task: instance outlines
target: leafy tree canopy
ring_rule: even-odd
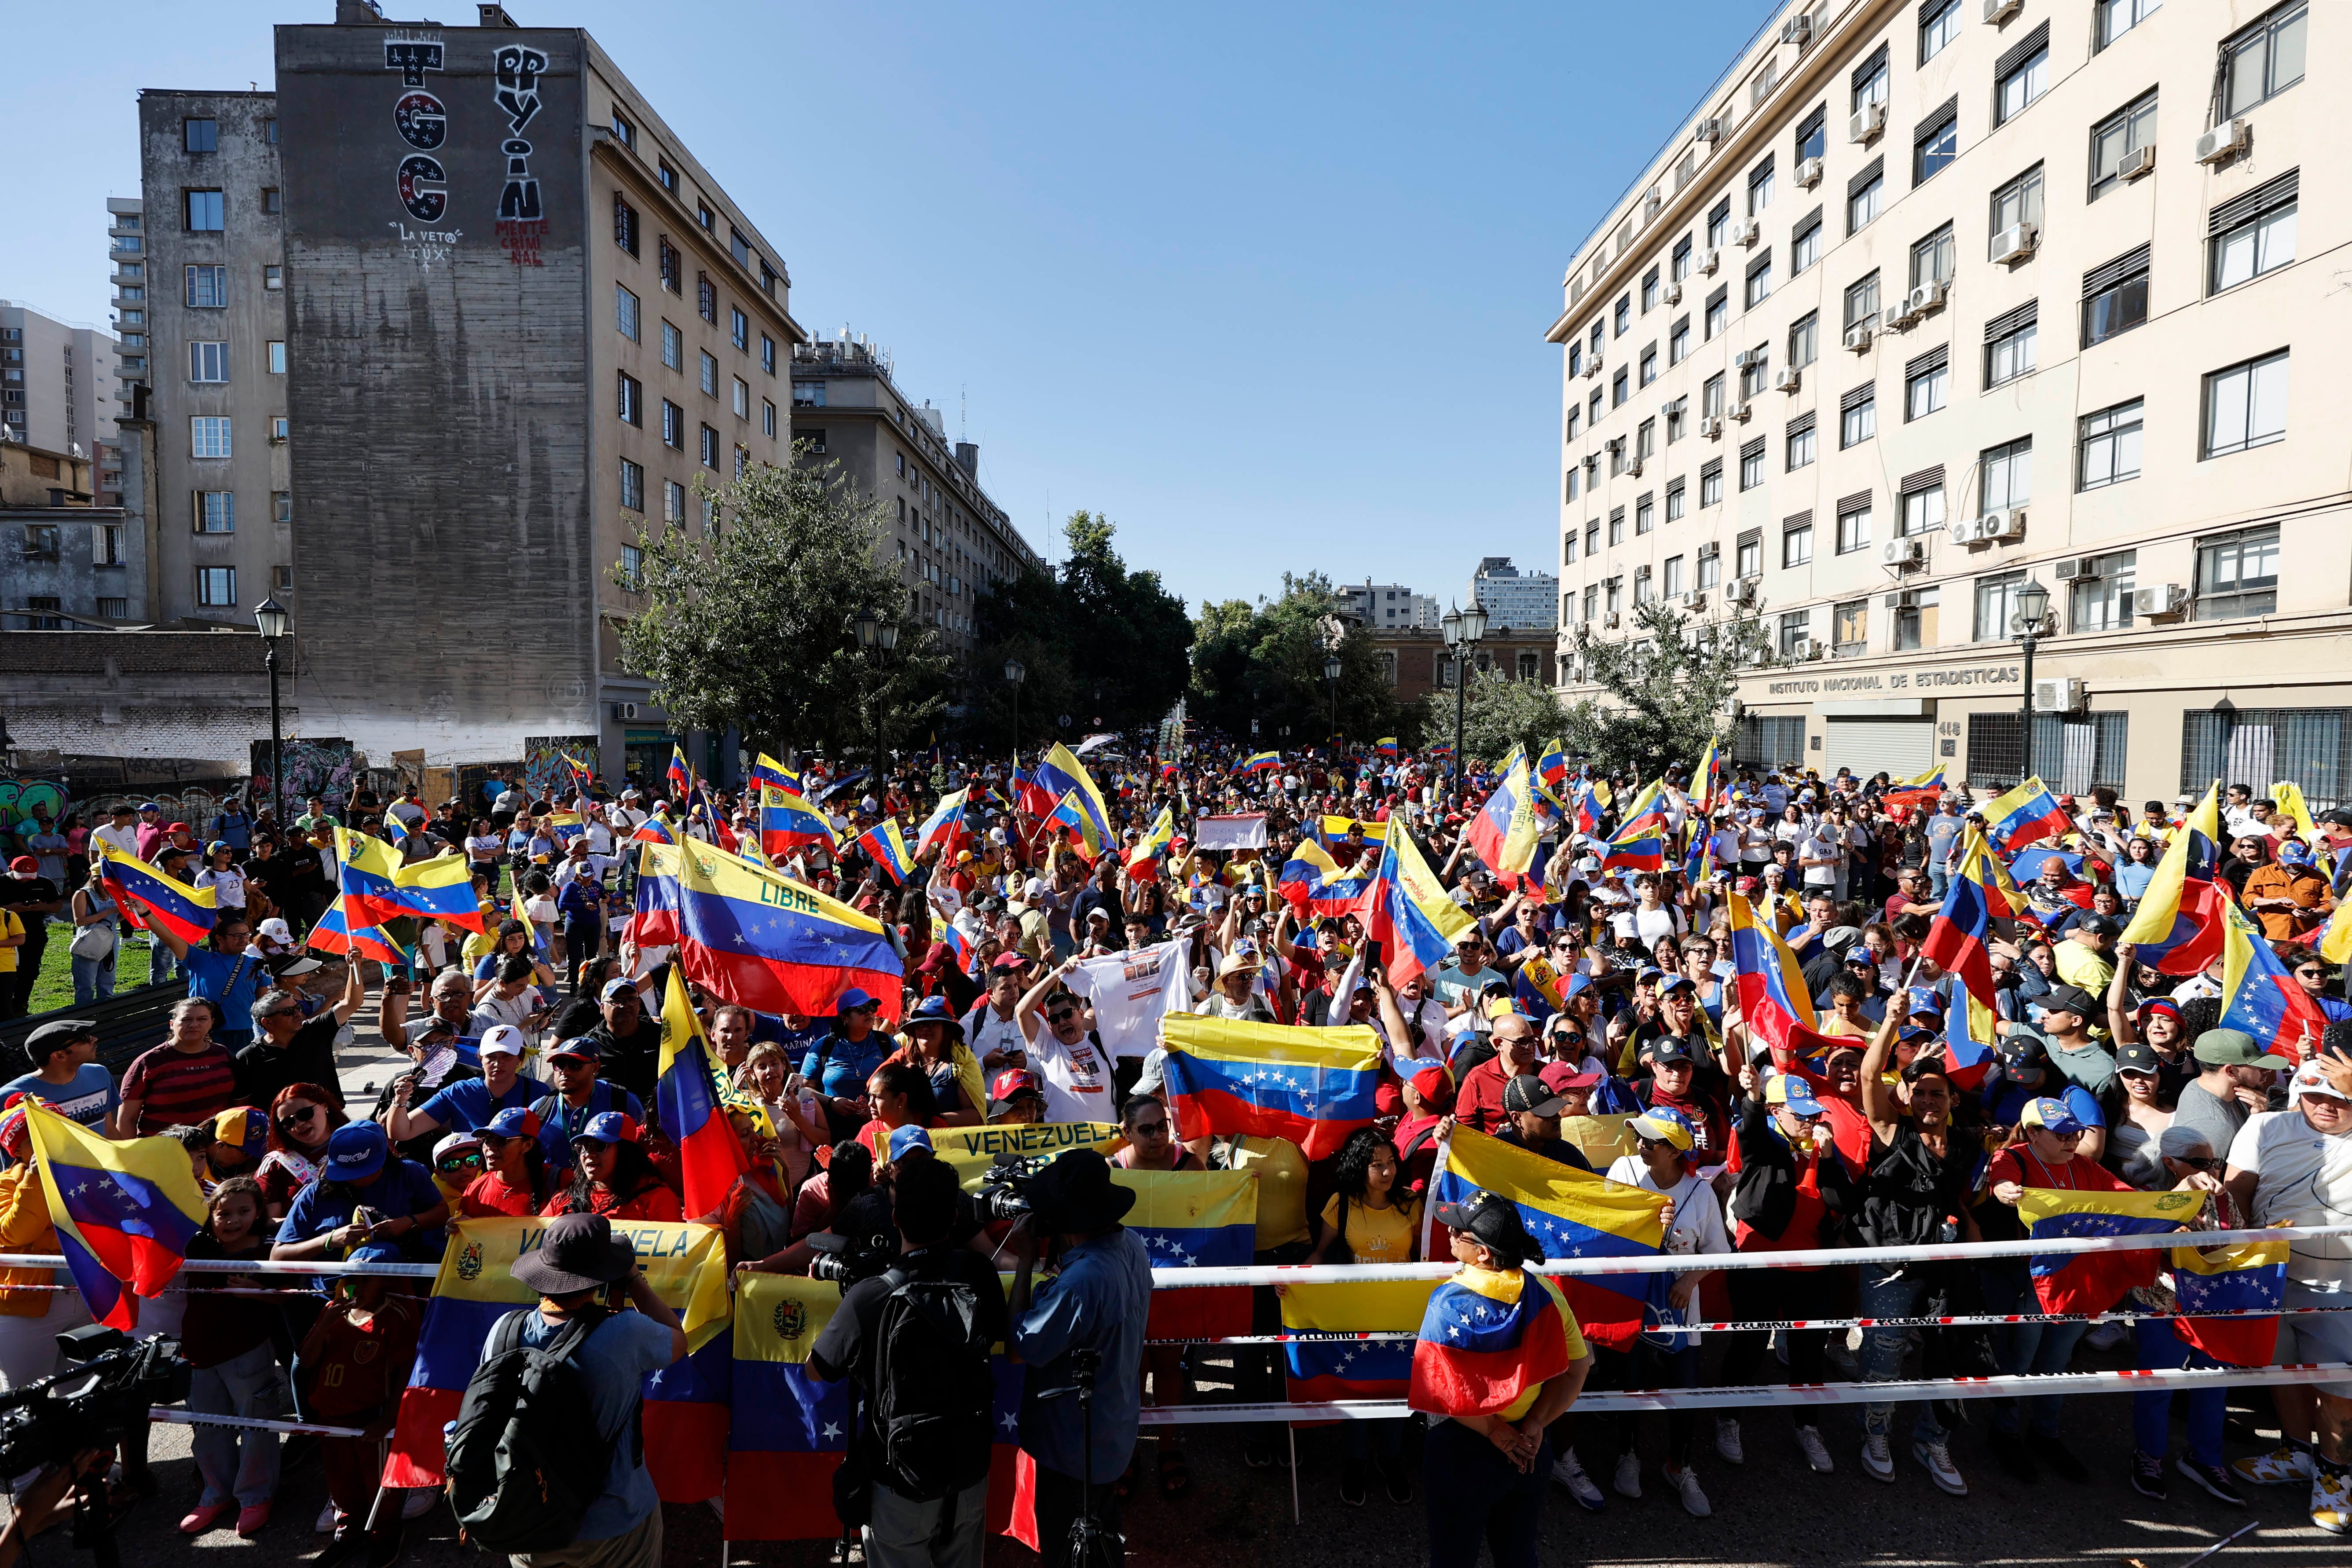
[[[1203,605],[1194,623],[1189,715],[1202,725],[1242,741],[1251,736],[1251,720],[1258,721],[1256,744],[1263,749],[1318,745],[1334,731],[1334,684],[1325,674],[1326,656],[1335,650],[1341,660],[1336,692],[1337,733],[1349,742],[1367,742],[1401,732],[1412,716],[1395,699],[1384,662],[1364,627],[1340,618],[1342,602],[1327,575],[1284,574],[1282,595],[1253,604],[1239,599]]]
[[[1727,710],[1742,669],[1770,659],[1770,636],[1753,611],[1713,622],[1690,616],[1659,601],[1633,610],[1634,635],[1619,640],[1596,637],[1588,623],[1578,626],[1571,656],[1609,695],[1601,702],[1578,704],[1584,738],[1580,747],[1605,769],[1652,777],[1670,766],[1694,767],[1710,742],[1728,735]]]

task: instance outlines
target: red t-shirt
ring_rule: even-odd
[[[677,1193],[656,1182],[624,1202],[608,1189],[591,1187],[591,1211],[614,1220],[680,1221],[683,1217],[681,1202]],[[554,1194],[540,1211],[541,1216],[553,1217],[567,1213],[571,1196],[567,1191]]]
[[[236,1103],[234,1063],[230,1053],[218,1043],[209,1043],[202,1050],[185,1054],[168,1043],[150,1049],[133,1060],[120,1087],[121,1099],[142,1102],[137,1131],[140,1136],[152,1136],[172,1126],[204,1122]]]
[[[536,1212],[533,1195],[529,1190],[509,1184],[497,1171],[488,1171],[475,1178],[461,1195],[459,1207],[461,1217],[481,1217],[500,1216],[529,1217]]]
[[[339,1418],[363,1416],[379,1411],[404,1390],[413,1370],[422,1305],[413,1298],[389,1294],[378,1304],[365,1326],[352,1321],[356,1306],[342,1300],[328,1302],[320,1321],[320,1339],[303,1361],[309,1383],[307,1397],[315,1416],[333,1424],[345,1424]]]
[[[2134,1190],[2095,1161],[2076,1157],[2053,1164],[2043,1162],[2022,1142],[1996,1152],[1986,1166],[1987,1188],[2010,1181],[2026,1187],[2096,1192]]]
[[[1503,1104],[1503,1091],[1509,1077],[1506,1061],[1499,1054],[1472,1069],[1463,1079],[1456,1098],[1455,1117],[1461,1125],[1489,1134],[1498,1131],[1507,1120]]]

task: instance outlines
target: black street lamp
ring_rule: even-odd
[[[1003,668],[1004,678],[1011,689],[1012,713],[1012,757],[1013,769],[1018,769],[1018,702],[1019,691],[1025,677],[1025,667],[1019,659],[1008,658]]]
[[[1331,707],[1331,742],[1336,752],[1339,741],[1339,724],[1337,704],[1337,686],[1343,662],[1335,649],[1327,653],[1323,666],[1324,674],[1329,688]]]
[[[1440,623],[1446,646],[1455,650],[1454,662],[1457,694],[1457,706],[1453,776],[1453,795],[1457,806],[1462,797],[1464,785],[1464,753],[1467,678],[1472,656],[1477,644],[1486,637],[1486,615],[1475,600],[1466,610],[1451,608]]]
[[[282,833],[285,822],[282,756],[282,727],[278,658],[278,643],[290,636],[291,614],[272,597],[267,597],[255,610],[256,626],[264,642],[270,702],[272,804],[274,823]]]
[[[2031,578],[2015,592],[2017,613],[2011,628],[2021,638],[2023,652],[2021,758],[2019,776],[2021,780],[2032,773],[2033,692],[2033,667],[2038,640],[2045,632],[2050,594],[2036,579]]]
[[[870,609],[861,611],[853,622],[860,647],[877,673],[873,695],[874,715],[873,773],[878,784],[885,773],[882,735],[881,685],[878,674],[886,666],[898,640],[898,626],[895,621],[879,618]]]

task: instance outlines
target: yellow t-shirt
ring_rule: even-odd
[[[0,906],[0,940],[11,937],[22,938],[26,933],[22,919],[12,910]],[[20,945],[0,947],[0,973],[12,973],[18,968]]]
[[[1420,1226],[1420,1205],[1418,1200],[1408,1205],[1376,1209],[1360,1202],[1348,1203],[1344,1238],[1356,1262],[1367,1264],[1407,1263],[1412,1261],[1412,1250]],[[1339,1196],[1335,1194],[1326,1204],[1320,1216],[1327,1235],[1339,1224]]]
[[[1258,1177],[1255,1250],[1262,1253],[1309,1238],[1306,1203],[1308,1169],[1302,1151],[1294,1142],[1279,1138],[1244,1136],[1234,1139],[1226,1155],[1226,1169],[1255,1172]]]

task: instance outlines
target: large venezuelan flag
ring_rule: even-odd
[[[2249,1311],[2283,1306],[2289,1243],[2246,1243],[2209,1249],[2177,1247],[2170,1254],[2176,1296],[2180,1312]],[[2176,1335],[2226,1365],[2267,1366],[2274,1355],[2278,1321],[2275,1317],[2205,1318],[2185,1315],[2173,1322]]]
[[[1759,919],[1746,897],[1732,894],[1727,906],[1740,1010],[1750,1034],[1778,1053],[1810,1056],[1830,1049],[1832,1042],[1815,1029],[1812,1000],[1795,956],[1767,920]]]
[[[669,973],[661,1016],[660,1065],[656,1089],[656,1116],[660,1126],[677,1145],[685,1215],[699,1217],[715,1212],[750,1164],[732,1128],[714,1100],[710,1054],[683,978],[674,966]]]
[[[200,889],[173,879],[151,864],[120,853],[94,837],[87,841],[101,869],[102,884],[128,922],[135,928],[165,931],[191,945],[202,942],[216,922],[215,893],[209,888]]]
[[[1563,1373],[1585,1351],[1584,1337],[1559,1281],[1518,1268],[1495,1272],[1466,1266],[1433,1292],[1413,1344],[1410,1402],[1414,1409],[1455,1416],[1503,1414],[1531,1388]]]
[[[1360,914],[1368,939],[1381,943],[1390,983],[1400,986],[1417,974],[1438,968],[1448,961],[1455,939],[1475,923],[1475,917],[1454,900],[1423,860],[1407,831],[1388,835],[1374,875],[1365,892]]]
[[[1304,838],[1280,870],[1278,893],[1298,910],[1302,917],[1342,916],[1358,911],[1374,874],[1360,868],[1344,874],[1327,852],[1310,838]]]
[[[1920,775],[1896,784],[1885,794],[1884,800],[1887,805],[1910,805],[1930,804],[1939,800],[1946,787],[1944,764],[1939,761]]]
[[[1956,1088],[1971,1089],[1980,1084],[1991,1062],[1989,1020],[1995,1016],[1997,1002],[1988,944],[1994,905],[1999,897],[1990,884],[1998,867],[1981,834],[1972,826],[1965,829],[1945,900],[1922,942],[1921,955],[1960,980],[1972,1010],[1969,1027],[1950,1034],[1948,1057]]]
[[[1278,772],[1281,765],[1279,752],[1269,751],[1253,754],[1237,764],[1234,770],[1235,773],[1246,776]]]
[[[136,1324],[131,1295],[152,1298],[178,1273],[189,1242],[205,1223],[206,1206],[183,1148],[171,1139],[149,1138],[120,1142],[108,1140],[28,1097],[23,1104],[34,1157],[61,1253],[95,1322],[130,1331]]]
[[[1057,742],[1034,766],[1035,783],[1058,802],[1066,804],[1069,796],[1076,795],[1077,806],[1090,823],[1099,842],[1110,842],[1116,837],[1104,799],[1085,765],[1063,744]]]
[[[1287,1398],[1296,1403],[1406,1398],[1412,1378],[1414,1340],[1365,1340],[1353,1336],[1367,1332],[1413,1332],[1422,1322],[1439,1281],[1290,1284],[1281,1300],[1281,1322],[1286,1331],[1304,1334],[1329,1333],[1335,1338],[1293,1340],[1285,1346]]]
[[[334,830],[337,858],[340,864],[340,889],[347,918],[373,924],[408,917],[414,913],[398,898],[397,879],[403,867],[398,852],[383,840],[338,826]]]
[[[2030,1188],[2024,1189],[2017,1209],[2032,1239],[2123,1237],[2177,1230],[2197,1215],[2204,1195],[2192,1192],[2085,1191]],[[2163,1253],[2159,1248],[2117,1252],[2036,1255],[2031,1260],[2031,1271],[2041,1309],[2051,1313],[2096,1313],[2111,1310],[2131,1288],[2154,1282]]]
[[[438,857],[401,866],[395,875],[393,898],[403,912],[421,920],[437,921],[445,925],[481,931],[485,928],[479,903],[473,891],[470,863],[454,848]]]
[[[919,858],[937,847],[941,850],[943,858],[951,858],[959,848],[965,832],[964,818],[969,789],[961,789],[943,796],[931,814],[918,829],[913,853]]]
[[[324,952],[356,954],[384,963],[404,963],[407,957],[389,932],[363,919],[354,923],[348,913],[344,898],[339,892],[306,937],[305,945]],[[520,894],[516,895],[516,917],[521,920]],[[525,928],[535,932],[537,928],[525,921]]]
[[[1349,1133],[1376,1119],[1375,1092],[1381,1053],[1379,1036],[1368,1027],[1304,1028],[1179,1013],[1162,1020],[1167,1084],[1182,1138],[1228,1134],[1281,1137],[1298,1144],[1309,1161],[1334,1155]]]
[[[547,1222],[541,1218],[455,1219],[420,1330],[415,1369],[402,1398],[383,1485],[397,1488],[441,1487],[445,1479],[444,1426],[456,1416],[491,1328],[509,1311],[537,1304],[537,1294],[511,1275],[517,1258],[540,1247]],[[649,1376],[644,1429],[648,1467],[666,1500],[696,1502],[713,1493],[696,1489],[719,1468],[727,1436],[724,1384],[714,1382],[707,1362],[697,1362],[690,1373],[685,1364]],[[644,1273],[664,1302],[678,1313],[692,1354],[722,1339],[730,1313],[724,1233],[713,1226],[624,1221],[613,1225],[614,1237],[630,1242]],[[691,1388],[701,1392],[693,1402],[679,1397]]]
[[[754,785],[772,784],[795,794],[803,793],[803,782],[799,773],[786,767],[765,752],[758,753],[749,779]]]
[[[1208,1171],[1158,1172],[1112,1167],[1113,1183],[1138,1193],[1138,1200],[1121,1223],[1142,1239],[1154,1268],[1247,1267],[1254,1259],[1257,1185],[1255,1172]],[[1147,1337],[1153,1339],[1199,1339],[1249,1332],[1252,1300],[1249,1287],[1198,1287],[1155,1290],[1150,1299]]]
[[[2292,1061],[2301,1062],[2308,1050],[2315,1050],[2328,1020],[2316,1001],[2297,984],[2252,919],[2233,901],[2223,904],[2221,913],[2224,929],[2221,1026],[2246,1031],[2263,1047]]]
[[[1126,858],[1126,870],[1129,877],[1139,880],[1157,877],[1162,858],[1172,843],[1175,828],[1171,806],[1165,806],[1150,829]]]
[[[854,1425],[848,1382],[824,1382],[808,1368],[808,1353],[842,1302],[838,1284],[790,1275],[750,1274],[740,1279],[731,1343],[731,1386],[737,1411],[730,1430],[723,1534],[728,1541],[837,1539],[842,1530],[832,1504],[832,1478],[845,1452]]]
[[[761,850],[772,858],[785,857],[795,848],[813,843],[831,847],[835,841],[830,822],[800,795],[775,784],[761,784],[758,818]]]
[[[675,899],[674,910],[647,919],[640,904],[641,930],[659,930],[665,914],[675,920],[675,942],[688,978],[723,999],[769,1015],[830,1016],[840,994],[856,986],[878,998],[884,1022],[896,1023],[901,1009],[903,963],[877,921],[775,872],[697,841],[674,846],[643,845],[640,866],[664,880],[650,896],[657,911],[664,898]]]
[[[2038,777],[2028,777],[2019,785],[1980,807],[1988,840],[2000,854],[2013,855],[2027,845],[2043,837],[2057,837],[2074,831],[2074,823]]]
[[[1532,865],[1539,833],[1528,762],[1522,754],[1517,756],[1465,829],[1469,844],[1506,889],[1518,887]]]
[[[1658,871],[1664,868],[1666,851],[1664,831],[1654,816],[1640,825],[1622,829],[1604,845],[1601,861],[1603,870]]]

